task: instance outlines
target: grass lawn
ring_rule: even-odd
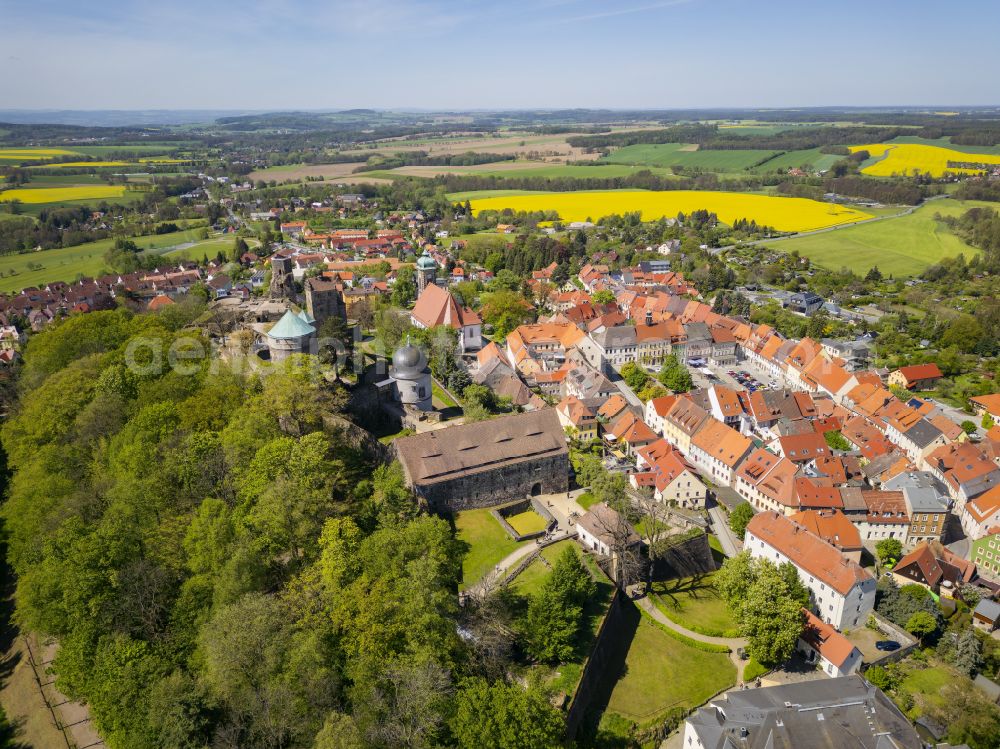
[[[694,707],[702,704],[713,695],[735,683],[735,668],[726,654],[705,652],[689,646],[668,635],[644,615],[640,621],[627,657],[625,673],[614,687],[607,711],[642,725],[651,723],[669,709],[676,707]]]
[[[596,497],[590,492],[584,492],[575,499],[576,503],[585,510],[589,510],[592,505],[596,503]]]
[[[519,535],[523,535],[544,530],[546,526],[546,522],[544,518],[533,510],[529,509],[530,510],[508,517],[507,521],[511,526]]]
[[[550,574],[552,567],[560,554],[567,548],[572,548],[579,554],[581,553],[578,545],[572,539],[566,539],[543,549],[540,556],[546,560],[548,564],[537,558],[512,581],[512,587],[520,593],[527,595],[533,595],[539,590],[544,579]]]
[[[734,636],[737,625],[724,602],[716,592],[712,584],[714,573],[697,578],[686,578],[653,583],[651,587],[654,603],[667,617],[690,630],[710,636]]]
[[[462,511],[455,516],[455,525],[458,539],[468,544],[469,548],[463,560],[463,576],[462,589],[466,588],[476,583],[499,562],[526,542],[518,543],[514,541],[487,509]]]
[[[436,382],[432,381],[432,398],[439,403],[434,404],[448,408],[453,408],[458,406],[458,403],[445,392]]]
[[[916,697],[920,697],[932,704],[942,705],[940,693],[944,686],[956,679],[956,673],[948,667],[942,666],[933,666],[925,668],[916,668],[908,674],[903,680],[901,688]],[[919,706],[915,706],[909,712],[909,718],[914,719],[922,715]]]
[[[941,258],[964,253],[968,259],[979,251],[964,242],[943,224],[934,219],[935,214],[957,216],[974,207],[995,207],[995,204],[975,201],[959,201],[946,198],[927,202],[910,215],[868,223],[804,237],[794,237],[774,243],[774,248],[786,253],[796,250],[819,265],[835,270],[845,266],[862,276],[876,263],[884,275],[892,274],[896,277],[917,275]]]

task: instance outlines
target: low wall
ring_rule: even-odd
[[[540,556],[542,550],[547,547],[568,539],[575,539],[578,534],[574,531],[566,535],[561,535],[552,537],[542,542],[538,543],[537,548],[520,561],[516,566],[508,571],[502,581],[502,585],[508,585]]]
[[[539,538],[547,534],[555,522],[555,519],[545,506],[534,497],[528,497],[524,499],[513,502],[491,509],[490,513],[501,525],[504,529],[514,540],[519,542]],[[545,521],[545,527],[540,530],[520,535],[507,521],[507,517],[525,512],[530,509],[540,515]]]
[[[897,651],[888,652],[874,662],[867,662],[863,660],[859,669],[862,674],[872,665],[882,666],[902,660],[918,646],[919,642],[910,634],[884,617],[873,611],[869,615],[874,618],[879,630],[888,637],[900,643],[901,647]]]

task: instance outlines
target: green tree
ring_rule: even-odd
[[[481,296],[482,302],[480,313],[484,322],[493,327],[493,339],[503,341],[510,332],[520,325],[527,323],[534,319],[534,307],[518,292],[503,288],[485,293]]]
[[[730,528],[737,538],[742,539],[745,533],[746,527],[754,514],[752,506],[746,502],[742,502],[732,511],[729,517],[729,524]]]
[[[621,367],[620,372],[622,377],[633,392],[641,391],[647,384],[651,380],[649,376],[641,366],[634,362],[628,362]]]
[[[667,388],[675,393],[688,392],[693,386],[693,380],[689,371],[678,359],[676,355],[672,353],[665,357],[660,371],[658,377],[659,381]]]
[[[726,559],[714,576],[713,585],[720,595],[727,603],[731,611],[736,612],[743,596],[757,578],[757,563],[746,549],[735,556]]]
[[[338,712],[331,712],[327,717],[321,730],[316,736],[312,749],[367,749],[361,733],[351,716]]]
[[[915,611],[907,621],[905,627],[906,631],[914,635],[922,641],[927,637],[936,632],[938,628],[937,622],[932,615],[925,611]]]
[[[897,539],[888,538],[883,539],[876,543],[875,550],[880,562],[884,566],[890,566],[896,562],[902,556],[902,543]]]
[[[550,704],[545,695],[533,688],[525,689],[517,685],[498,682],[491,684],[483,679],[471,679],[463,683],[456,696],[454,713],[450,725],[452,734],[460,749],[549,749],[560,744],[564,729],[560,713]]]
[[[738,619],[741,636],[748,638],[748,655],[764,665],[777,665],[787,660],[794,650],[804,624],[804,614],[800,603],[793,598],[784,579],[772,565],[766,565],[746,592]]]
[[[606,289],[602,289],[591,295],[592,302],[596,304],[611,304],[615,302],[615,297],[613,292]]]
[[[391,297],[391,301],[396,307],[405,308],[415,300],[417,289],[415,279],[415,273],[412,265],[401,265],[397,271],[396,281],[393,286]]]
[[[574,548],[567,548],[558,557],[551,574],[546,577],[539,591],[531,598],[523,628],[526,650],[531,657],[542,662],[555,663],[569,659],[575,651],[578,630],[582,622],[584,607],[587,601],[596,591],[596,586],[577,554]]]

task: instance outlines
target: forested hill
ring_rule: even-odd
[[[447,740],[446,719],[461,694],[458,678],[471,673],[456,626],[461,551],[447,521],[418,513],[397,466],[376,468],[322,427],[322,414],[340,409],[345,398],[299,365],[262,379],[237,373],[206,358],[185,359],[186,373],[155,365],[180,338],[191,351],[208,343],[185,326],[199,311],[182,304],[158,317],[111,310],[73,317],[32,339],[25,350],[19,405],[1,433],[13,473],[3,515],[10,534],[10,561],[17,574],[18,614],[23,627],[56,637],[62,645],[54,665],[60,690],[86,703],[110,748],[426,746]]]

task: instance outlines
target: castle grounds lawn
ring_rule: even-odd
[[[512,581],[512,587],[523,595],[532,595],[538,592],[545,578],[549,575],[556,560],[565,548],[574,548],[580,554],[580,547],[572,539],[565,539],[544,548],[539,556]]]
[[[591,492],[584,492],[575,499],[576,503],[585,510],[589,510],[592,505],[596,502],[596,498]]]
[[[538,532],[544,530],[546,526],[546,522],[544,518],[533,510],[530,509],[526,511],[513,516],[507,517],[507,521],[516,532],[521,535]]]
[[[656,606],[669,618],[687,629],[710,636],[734,636],[737,625],[723,600],[717,593],[712,584],[714,573],[699,577],[678,579],[653,583],[650,589]]]
[[[463,560],[463,589],[475,584],[500,561],[524,543],[516,543],[487,509],[462,511],[456,515],[454,520],[458,539],[468,544],[469,548]]]
[[[726,654],[705,652],[689,646],[665,633],[659,626],[644,615],[641,619],[626,660],[626,671],[614,687],[606,714],[615,714],[640,725],[650,724],[669,709],[679,707],[693,708],[703,703],[715,694],[735,683],[735,668]]]

